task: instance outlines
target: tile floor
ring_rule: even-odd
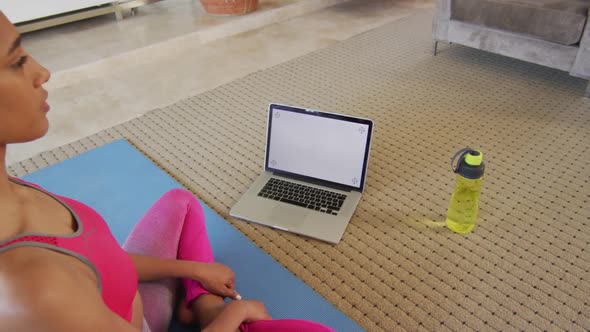
[[[406,16],[417,10],[434,6],[434,0],[260,0],[260,8],[254,13],[239,17],[215,17],[206,15],[199,3],[193,0],[166,0],[142,7],[136,15],[118,22],[110,15],[25,34],[24,45],[28,52],[52,71],[52,79],[46,84],[51,110],[49,114],[50,130],[45,137],[37,141],[8,147],[7,165],[29,158],[36,154],[68,143],[139,116],[153,109],[171,104],[179,100],[211,89],[244,76],[338,42]]]

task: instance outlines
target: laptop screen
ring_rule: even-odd
[[[372,130],[372,124],[370,120],[317,111],[272,104],[269,111],[269,118],[265,169],[275,172],[296,175],[326,181],[362,191],[364,187],[364,182],[368,160]]]

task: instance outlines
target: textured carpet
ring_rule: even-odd
[[[272,256],[368,331],[561,330],[590,331],[590,221],[589,196],[590,99],[582,98],[586,82],[562,72],[459,46],[441,46],[439,56],[431,56],[431,11],[423,11],[335,45],[251,75],[63,147],[9,167],[12,174],[22,175],[121,137],[127,139]],[[375,133],[365,194],[340,244],[334,246],[230,218],[227,211],[262,170],[267,107],[271,101],[372,118],[375,122]],[[448,162],[455,151],[465,146],[481,148],[488,163],[482,193],[478,226],[468,236],[456,235],[445,228],[443,222],[455,179]]]

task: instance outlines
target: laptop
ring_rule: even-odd
[[[373,122],[367,119],[303,108],[277,104],[269,104],[264,170],[237,202],[230,211],[230,215],[241,219],[336,244],[340,241],[349,222],[361,198],[365,185],[373,126]]]

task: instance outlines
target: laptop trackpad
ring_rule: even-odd
[[[274,222],[276,226],[282,227],[288,229],[288,230],[303,224],[308,212],[300,208],[282,205],[274,207],[270,215],[270,219]]]

